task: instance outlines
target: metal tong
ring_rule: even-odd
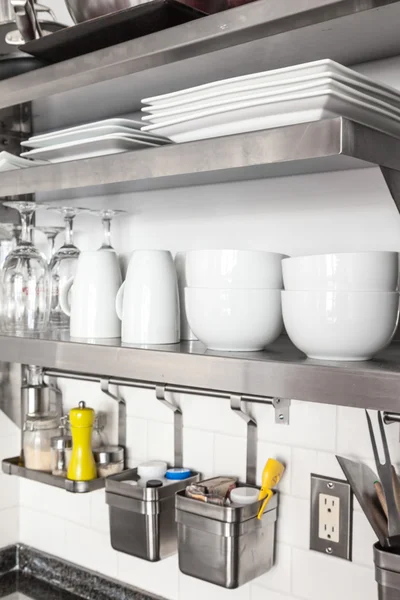
[[[400,547],[400,516],[396,500],[393,472],[387,440],[381,413],[378,411],[378,420],[384,454],[385,462],[382,464],[379,456],[374,432],[370,416],[365,410],[367,419],[370,437],[374,455],[375,462],[377,470],[386,500],[388,519],[388,542],[391,547]]]
[[[36,9],[33,0],[11,0],[11,3],[14,9],[16,22],[19,31],[24,41],[26,42],[41,38],[44,35],[36,13]]]

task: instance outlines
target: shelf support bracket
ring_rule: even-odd
[[[400,212],[400,171],[386,167],[381,166],[380,169],[392,197],[396,205],[398,212]]]
[[[180,407],[166,399],[166,385],[156,385],[156,398],[166,407],[173,411],[174,419],[174,467],[183,467],[183,416]]]
[[[126,402],[124,398],[120,395],[119,388],[117,394],[112,393],[109,388],[110,384],[110,380],[106,378],[101,378],[100,383],[101,391],[108,396],[114,400],[118,402],[118,445],[126,448]]]
[[[231,394],[230,399],[230,405],[232,410],[242,419],[247,423],[247,440],[246,473],[246,482],[252,485],[256,485],[257,454],[257,423],[253,417],[243,410],[242,405],[242,395]]]
[[[289,425],[290,421],[290,410],[291,400],[287,399],[273,398],[272,400],[272,404],[275,410],[275,423],[281,425]]]

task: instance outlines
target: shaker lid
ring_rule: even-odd
[[[118,463],[124,460],[124,456],[125,452],[123,446],[102,446],[92,450],[96,464],[105,465],[112,463]]]
[[[25,421],[25,429],[32,431],[37,430],[58,429],[60,422],[59,415],[49,414],[44,414],[42,415],[36,415],[27,417]]]
[[[94,409],[86,407],[86,402],[80,401],[77,408],[73,408],[69,413],[70,423],[72,427],[89,427],[93,426],[95,415]]]
[[[58,450],[64,450],[72,448],[72,437],[70,436],[59,436],[51,438],[51,448]]]
[[[168,469],[165,475],[166,479],[173,480],[183,480],[188,478],[191,477],[191,470],[186,468],[172,468]]]

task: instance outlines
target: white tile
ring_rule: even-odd
[[[338,407],[338,422],[337,453],[345,456],[365,459],[373,459],[373,453],[365,413],[363,410],[347,407]],[[391,425],[385,427],[386,436],[388,441],[392,462],[397,465],[400,461],[399,425]],[[376,411],[370,411],[371,420],[373,424],[378,446],[378,451],[381,447],[377,420]],[[357,440],[356,444],[353,442]]]
[[[214,474],[214,434],[212,433],[185,427],[183,431],[183,457],[184,465],[191,469],[201,473],[203,479],[210,477]]]
[[[276,548],[275,565],[270,571],[253,581],[255,584],[263,586],[269,590],[273,590],[288,594],[291,590],[291,579],[292,557],[292,550],[290,546],[282,543],[277,543]]]
[[[194,600],[200,600],[204,598],[208,600],[250,600],[250,584],[246,584],[236,589],[227,589],[180,573],[180,581],[179,596],[180,600],[184,600],[190,598]]]
[[[19,528],[20,519],[19,515],[19,511],[17,507],[12,508],[7,508],[0,511],[0,548],[17,543],[20,539]]]
[[[148,433],[147,456],[148,460],[162,460],[167,461],[168,464],[173,465],[174,463],[174,432],[173,425],[154,421],[148,421]]]
[[[376,536],[363,512],[354,511],[353,516],[353,562],[373,568],[373,546],[376,542]]]
[[[308,600],[337,600],[342,599],[361,600],[376,600],[377,592],[373,569],[369,569],[338,558],[328,556],[315,552],[297,549],[293,549],[293,578],[292,593]]]
[[[72,523],[66,524],[65,539],[65,545],[63,550],[64,558],[69,561],[81,567],[95,571],[105,576],[117,578],[117,553],[112,549],[109,536],[105,534]]]
[[[318,471],[317,452],[318,451],[299,448],[292,448],[291,473],[291,493],[298,498],[310,498],[310,474]]]
[[[133,461],[143,461],[147,459],[148,424],[147,420],[129,416],[127,416],[126,427],[127,427],[126,436],[126,448],[127,454],[126,459],[130,465]]]
[[[19,478],[7,475],[0,471],[0,510],[6,508],[10,508],[18,505],[19,501]],[[0,437],[0,461],[6,458],[18,456],[20,451],[20,442],[19,440],[20,436],[12,435],[13,436]]]
[[[109,508],[106,503],[105,494],[105,490],[103,489],[90,493],[91,506],[90,507],[90,524],[91,528],[97,531],[108,535],[110,534],[109,513]]]
[[[150,593],[156,594],[170,600],[177,600],[179,592],[179,572],[177,555],[172,556],[158,562],[153,563],[122,553],[117,553],[118,561],[118,579],[123,582]]]
[[[335,456],[337,455],[323,452],[317,452],[317,464],[315,472],[317,474],[329,477],[345,480],[346,478]]]
[[[68,526],[62,518],[56,517],[44,512],[30,509],[25,507],[21,507],[20,512],[20,542],[49,553],[64,558],[65,546],[65,531]]]
[[[126,387],[127,388],[121,388],[121,392],[126,401],[127,410],[127,414],[136,418],[152,420],[173,424],[173,413],[158,400],[157,399],[154,390],[146,390],[130,388]],[[172,402],[174,399],[174,395],[171,394],[167,396]]]
[[[295,498],[281,493],[279,501],[279,517],[277,523],[277,539],[281,542],[294,547],[309,549],[310,525],[310,504],[308,499]]]
[[[293,446],[330,451],[335,451],[336,435],[336,407],[331,405],[303,402],[292,400],[290,410],[290,425],[275,424],[274,408],[260,404],[254,405],[251,409],[256,418],[258,425],[259,439]]]
[[[246,438],[234,437],[221,434],[215,434],[214,474],[218,475],[237,476],[241,482],[246,482]]]
[[[20,430],[15,423],[0,410],[0,437],[20,436]]]
[[[179,400],[183,415],[184,426],[219,433],[223,433],[234,436],[246,436],[246,423],[231,410],[229,400],[209,397],[205,397],[190,395],[179,395]]]
[[[269,458],[273,458],[279,461],[285,466],[285,470],[281,480],[277,489],[281,492],[290,493],[291,489],[291,475],[292,455],[292,451],[291,447],[268,442],[259,441],[257,451],[257,484],[261,486],[262,478],[262,473],[266,463]]]
[[[252,584],[251,587],[251,592],[250,596],[251,600],[297,600],[293,597],[295,596],[283,595],[279,593],[268,591],[267,593],[265,588],[261,586]]]

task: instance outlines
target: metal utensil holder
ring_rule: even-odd
[[[257,517],[262,501],[258,501],[250,505],[241,506],[233,504],[227,507],[204,503],[185,496],[185,490],[176,495],[176,517],[178,525],[178,539],[179,567],[182,572],[193,577],[227,588],[236,588],[256,578],[270,570],[274,563],[275,530],[277,517],[278,497],[275,493],[267,506],[260,521]],[[247,422],[247,486],[255,485],[256,475],[257,425],[253,418],[241,409],[241,396],[231,396],[231,408]]]
[[[192,477],[179,481],[165,480],[163,487],[149,488],[140,485],[137,469],[132,469],[119,474],[108,477],[106,481],[106,501],[109,506],[111,545],[116,550],[154,563],[177,552],[177,527],[175,519],[175,494],[201,478],[198,473],[192,472]],[[174,412],[174,458],[175,466],[182,467],[183,453],[182,437],[183,432],[182,413],[179,407],[169,402],[165,396],[165,388],[157,385],[156,392],[157,399]]]
[[[378,600],[399,600],[400,596],[400,554],[392,552],[384,548],[378,543],[374,545],[374,549],[375,577],[378,585]]]

